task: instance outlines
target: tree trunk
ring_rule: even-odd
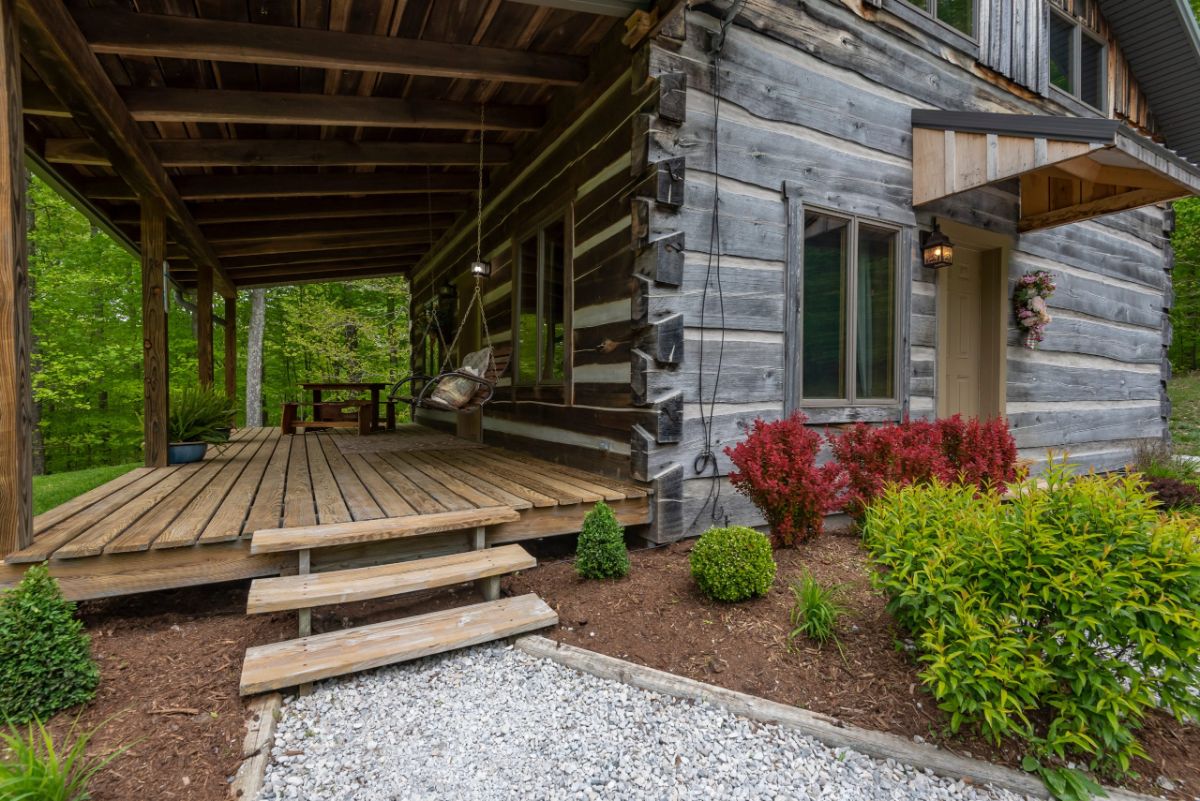
[[[251,310],[248,335],[246,366],[246,407],[245,412],[247,427],[258,427],[264,424],[262,393],[263,361],[263,343],[266,312],[266,289],[259,288],[251,291]]]

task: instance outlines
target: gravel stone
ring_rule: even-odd
[[[1006,791],[954,782],[889,760],[876,760],[846,749],[833,749],[788,729],[742,718],[709,704],[683,701],[577,672],[497,643],[320,683],[310,696],[289,699],[284,707],[259,801],[512,801],[565,799],[788,801],[1019,801],[1025,798]]]

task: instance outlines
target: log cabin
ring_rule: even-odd
[[[817,427],[957,414],[1007,418],[1024,456],[1038,463],[1052,447],[1099,471],[1122,467],[1137,442],[1167,437],[1166,347],[1170,339],[1172,201],[1200,192],[1200,34],[1185,0],[964,0],[480,0],[126,1],[0,0],[4,93],[0,276],[0,586],[16,580],[26,564],[47,560],[70,596],[81,598],[275,574],[285,567],[277,550],[250,546],[255,531],[305,545],[300,564],[315,571],[400,557],[378,552],[382,518],[450,515],[488,546],[579,531],[583,503],[607,498],[624,524],[652,543],[678,540],[717,522],[760,524],[756,511],[728,488],[726,448],[754,421],[803,411]],[[433,373],[487,343],[508,355],[494,398],[474,415],[421,408],[392,451],[341,445],[352,438],[248,430],[227,453],[191,470],[166,466],[167,380],[163,299],[173,285],[198,299],[199,383],[213,384],[214,298],[233,322],[240,288],[406,274],[413,291],[415,371]],[[31,514],[29,323],[22,170],[28,165],[142,260],[146,467],[36,519]],[[1021,276],[1041,269],[1055,276],[1051,323],[1037,349],[1028,349],[1013,316],[1012,292]],[[925,267],[934,230],[953,242],[953,265]],[[343,538],[309,564],[307,548],[320,536]],[[442,537],[441,517],[402,527]],[[236,363],[225,360],[224,386],[236,390]],[[443,537],[426,554],[456,547]]]

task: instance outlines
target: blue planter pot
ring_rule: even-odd
[[[199,461],[205,456],[208,445],[203,442],[191,442],[187,443],[170,443],[168,450],[168,465],[184,464]]]

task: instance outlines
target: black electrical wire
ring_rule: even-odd
[[[718,460],[713,450],[715,412],[723,363],[726,322],[721,274],[720,177],[720,103],[721,87],[720,64],[728,28],[747,0],[736,0],[727,11],[712,39],[713,153],[713,194],[705,280],[701,298],[700,321],[700,338],[698,358],[698,394],[703,434],[703,445],[693,464],[694,472],[700,475],[709,473],[711,477],[708,494],[688,529],[693,528],[708,508],[712,522],[729,523],[720,502],[721,484]],[[713,378],[711,398],[705,413],[704,381],[705,322],[709,287],[715,277],[720,323],[720,336],[716,367]]]

